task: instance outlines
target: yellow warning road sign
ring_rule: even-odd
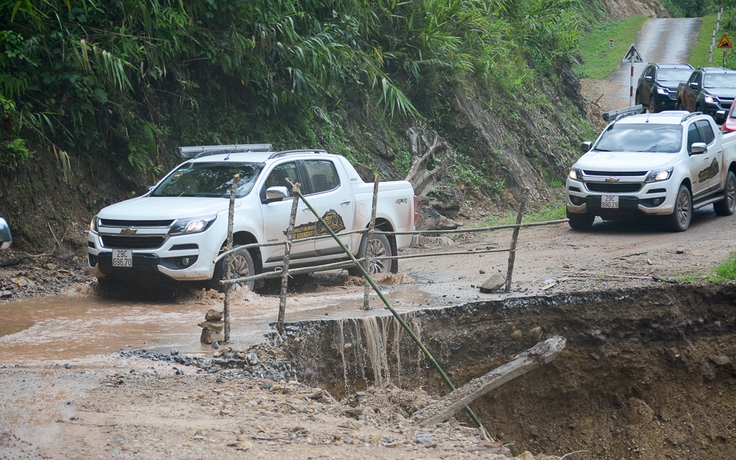
[[[729,49],[733,47],[732,44],[728,38],[727,35],[724,34],[717,46],[717,48],[729,48]]]

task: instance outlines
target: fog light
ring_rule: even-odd
[[[662,200],[661,198],[655,198],[653,201],[653,202],[655,206],[661,204]]]
[[[186,267],[190,265],[191,263],[191,259],[188,257],[183,257],[180,262],[180,266]]]

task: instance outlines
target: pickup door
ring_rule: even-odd
[[[688,80],[682,87],[681,100],[684,109],[692,112],[697,110],[698,96],[702,86],[703,80],[703,76],[701,72],[693,72]]]
[[[342,181],[336,165],[329,159],[319,160],[300,160],[281,163],[272,169],[262,187],[261,196],[264,201],[267,188],[276,185],[286,186],[291,194],[291,187],[284,181],[287,177],[294,183],[300,183],[302,193],[309,202],[335,233],[352,231],[354,204],[351,190],[346,180]],[[304,203],[300,201],[297,210],[290,261],[296,265],[318,258],[324,260],[339,258],[343,251]],[[263,202],[263,233],[268,242],[285,241],[291,212],[292,199],[281,201]],[[284,253],[283,245],[262,248],[264,265],[272,267],[281,263]],[[304,239],[322,235],[328,235],[324,239],[304,241]],[[349,237],[342,237],[343,242],[349,249]]]
[[[720,187],[720,166],[722,158],[722,150],[715,140],[715,136],[712,125],[706,120],[702,119],[688,125],[687,140],[688,153],[690,153],[694,142],[704,142],[708,148],[706,152],[702,154],[691,155],[690,158],[693,198],[696,199],[700,196],[712,192]]]

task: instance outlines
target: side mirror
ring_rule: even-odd
[[[0,249],[6,249],[10,247],[12,243],[12,238],[10,228],[5,219],[0,217]]]
[[[647,82],[651,82],[653,79],[654,78],[650,75],[646,75],[645,78],[645,79]]]
[[[266,202],[281,201],[285,199],[289,198],[288,188],[285,186],[273,186],[266,189]]]
[[[592,142],[590,141],[586,141],[581,143],[581,149],[582,153],[586,153],[590,150],[592,146]]]
[[[690,88],[693,89],[698,89],[699,87],[699,83],[697,82],[691,82],[689,85]]]
[[[707,146],[705,142],[695,142],[691,145],[690,149],[690,153],[693,154],[701,154],[707,152]]]

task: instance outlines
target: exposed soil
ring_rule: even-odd
[[[326,349],[309,356],[306,331],[344,323],[320,321],[294,326],[288,347],[243,344],[211,350],[199,359],[179,355],[176,351],[160,354],[114,350],[84,365],[54,360],[34,364],[3,355],[0,371],[0,459],[71,458],[471,458],[481,458],[570,459],[703,459],[734,458],[733,420],[736,344],[733,333],[733,288],[684,283],[681,279],[700,280],[736,249],[735,217],[719,218],[709,209],[697,212],[687,233],[669,234],[650,221],[628,223],[598,222],[590,232],[573,232],[564,224],[521,231],[511,294],[484,294],[477,288],[494,273],[506,273],[507,254],[473,254],[480,249],[507,247],[511,231],[494,232],[488,237],[429,238],[406,253],[431,253],[450,249],[468,254],[401,261],[401,276],[385,280],[385,288],[398,310],[416,317],[429,347],[447,367],[456,386],[493,369],[540,339],[559,333],[570,340],[565,353],[553,363],[492,392],[474,407],[498,444],[484,439],[464,414],[431,428],[417,428],[410,415],[447,391],[430,368],[410,358],[378,387],[357,363],[348,376],[341,352],[331,341],[318,342]],[[97,295],[96,286],[86,272],[82,224],[54,237],[74,243],[46,254],[27,254],[13,249],[0,253],[0,311],[16,308],[24,297]],[[308,279],[289,300],[308,312],[310,305],[338,304],[343,317],[356,315],[362,286],[343,274]],[[242,303],[259,314],[272,315],[279,303],[274,295],[251,295]],[[464,226],[476,225],[487,213],[481,203],[463,203]],[[183,304],[193,300],[192,292],[173,292]],[[216,294],[208,300],[196,299],[206,307],[221,302]],[[374,315],[388,314],[374,297]]]

